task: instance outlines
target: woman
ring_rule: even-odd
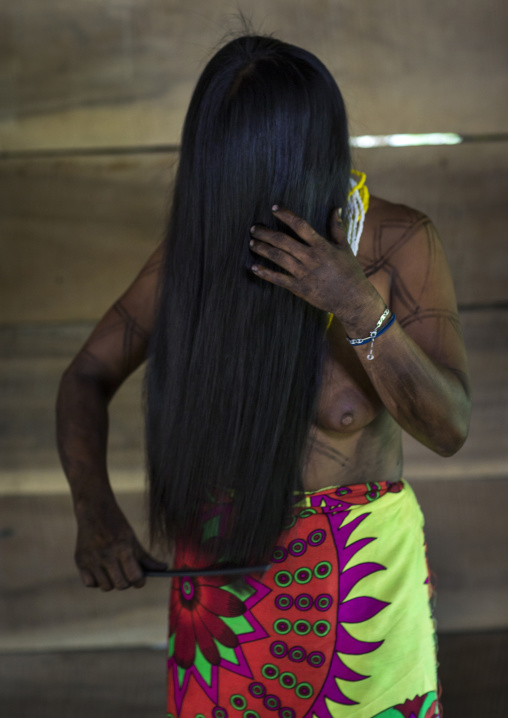
[[[147,377],[147,442],[152,537],[176,548],[175,567],[200,572],[174,579],[171,602],[168,716],[341,716],[359,718],[378,716],[439,716],[435,656],[421,513],[410,487],[402,480],[401,428],[444,457],[455,453],[467,437],[470,403],[466,361],[452,284],[440,241],[429,219],[417,211],[369,196],[362,176],[351,174],[345,111],[340,93],[328,70],[310,53],[270,38],[247,36],[230,42],[211,59],[197,84],[186,119],[167,239],[121,298],[103,318],[62,379],[58,403],[59,447],[73,496],[78,525],[76,559],[84,585],[105,590],[144,585],[144,572],[164,568],[142,549],[113,497],[106,471],[107,403],[124,380],[150,353]],[[269,560],[272,566],[265,573],[249,572],[240,581],[227,572],[226,564],[251,566]]]

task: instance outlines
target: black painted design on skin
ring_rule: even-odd
[[[417,220],[412,222],[387,219],[379,223],[375,231],[373,247],[374,257],[364,269],[365,275],[369,277],[381,270],[390,274],[392,281],[392,295],[404,309],[406,313],[402,313],[399,309],[397,318],[401,327],[405,328],[415,322],[424,322],[430,320],[447,321],[453,328],[458,336],[462,336],[458,313],[449,310],[423,306],[418,299],[425,294],[431,274],[433,262],[435,261],[439,238],[434,226],[425,215],[420,215]],[[425,234],[427,261],[426,266],[421,265],[421,277],[417,287],[410,287],[397,267],[393,265],[391,260],[395,253],[401,249],[414,237],[415,233],[423,230]],[[401,236],[387,246],[383,236],[388,233],[392,234],[398,230]],[[437,329],[439,335],[442,329]]]
[[[113,306],[114,311],[122,318],[125,329],[124,328],[123,345],[123,355],[126,360],[130,358],[133,352],[133,343],[135,336],[145,342],[149,340],[149,334],[136,320],[127,310],[119,300]]]
[[[152,257],[143,268],[140,273],[139,277],[144,277],[149,276],[159,271],[163,260],[159,257]]]
[[[313,451],[333,461],[343,467],[347,466],[350,460],[349,458],[337,449],[326,444],[318,439],[314,439],[312,446]]]
[[[122,355],[125,362],[129,362],[135,354],[134,347],[134,340],[136,338],[146,344],[149,339],[149,334],[126,308],[120,300],[113,305],[112,309],[119,317],[118,321],[109,322],[96,331],[92,339],[92,346],[95,341],[100,340],[119,331],[123,331]]]
[[[398,323],[404,328],[417,321],[424,321],[430,319],[446,320],[451,324],[459,336],[462,336],[461,327],[458,314],[448,310],[428,308],[429,309],[423,309],[417,306],[412,313],[405,316]]]

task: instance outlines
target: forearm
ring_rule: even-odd
[[[396,321],[385,333],[375,339],[373,349],[374,359],[367,359],[371,349],[371,343],[354,347],[355,351],[384,405],[402,428],[419,441],[440,455],[449,456],[456,452],[462,445],[467,437],[471,407],[470,394],[467,378],[459,371],[441,364],[430,358]],[[352,321],[342,319],[344,327],[349,336],[368,336],[369,332],[365,327],[373,329],[384,305],[381,301],[367,305],[363,318],[360,311]]]
[[[106,459],[108,430],[108,414],[107,407],[109,398],[107,393],[97,380],[92,377],[80,374],[71,367],[63,376],[60,384],[56,408],[57,416],[57,442],[61,463],[69,483],[76,512],[91,504],[99,506],[114,499],[108,476]]]

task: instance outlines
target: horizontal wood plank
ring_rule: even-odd
[[[128,286],[164,235],[170,188],[176,165],[176,154],[157,156],[74,158],[45,161],[0,163],[0,239],[4,261],[0,269],[0,322],[35,321],[55,321],[98,318]]]
[[[76,530],[70,499],[66,496],[0,498],[1,533],[0,544],[0,651],[44,650],[49,648],[96,647],[114,645],[161,645],[166,641],[169,579],[149,578],[144,588],[104,593],[97,589],[87,589],[81,583],[73,559]],[[146,525],[143,496],[139,493],[121,495],[118,501],[141,541],[146,545]]]
[[[118,0],[106,3],[96,0],[77,0],[73,2],[26,0],[22,3],[5,4],[0,11],[0,59],[2,108],[0,116],[0,147],[5,150],[95,146],[126,146],[178,142],[181,126],[194,85],[207,57],[228,29],[241,27],[231,14],[242,9],[253,20],[254,29],[272,33],[315,52],[327,64],[344,91],[355,133],[458,131],[467,133],[504,132],[507,125],[506,45],[503,19],[505,10],[502,0],[492,0],[487,13],[481,3],[448,2],[430,5],[423,0],[406,3],[390,0],[365,6],[356,2],[324,3],[319,0],[278,0],[259,0],[254,5],[244,0],[233,6],[229,0],[193,0],[192,5],[182,0]]]
[[[163,235],[178,155],[174,152],[158,155],[71,157],[63,159],[15,160],[0,162],[0,240],[3,260],[0,269],[0,323],[97,319],[128,285]],[[424,210],[434,220],[443,238],[455,281],[459,303],[478,304],[508,300],[508,267],[505,237],[505,198],[508,192],[508,178],[504,158],[505,145],[500,143],[492,145],[467,145],[444,148],[393,148],[357,151],[355,158],[357,166],[367,171],[369,186],[374,194]]]
[[[38,653],[0,656],[0,712],[7,717],[26,718],[33,714],[33,704],[37,702],[37,718],[54,718],[58,716],[71,716],[75,718],[110,718],[114,715],[120,715],[124,718],[160,718],[165,701],[165,650],[134,649],[121,650]],[[439,640],[439,675],[443,688],[442,704],[447,718],[506,718],[506,706],[508,702],[508,632],[494,633],[487,632],[461,635],[440,635]]]

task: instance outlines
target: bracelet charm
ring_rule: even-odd
[[[374,356],[373,352],[374,340],[388,329],[392,325],[396,318],[394,314],[390,313],[390,308],[386,307],[379,319],[374,330],[371,331],[369,337],[357,339],[352,339],[348,336],[346,337],[349,343],[354,346],[358,346],[366,344],[370,342],[371,346],[366,358],[369,360],[373,360]],[[387,324],[382,328],[385,319],[391,314],[391,316]]]

